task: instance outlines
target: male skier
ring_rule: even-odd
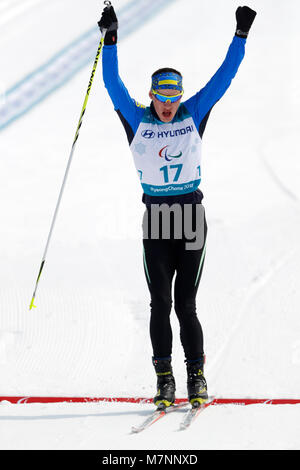
[[[101,19],[98,24],[102,33],[106,29],[103,52],[103,79],[115,109],[125,129],[143,191],[143,201],[146,207],[145,215],[150,227],[152,221],[150,214],[153,207],[157,207],[179,205],[182,209],[182,225],[188,205],[191,209],[193,227],[197,226],[197,208],[203,208],[201,203],[203,195],[198,187],[201,180],[201,146],[202,138],[211,109],[226,91],[235,75],[244,56],[246,39],[257,12],[246,6],[238,7],[236,11],[237,24],[235,34],[224,61],[210,81],[198,93],[182,103],[183,92],[182,75],[177,70],[169,67],[157,70],[151,77],[150,106],[146,107],[132,99],[119,76],[117,54],[117,36],[118,22],[113,7],[104,7]],[[175,381],[171,365],[172,343],[172,332],[170,322],[170,315],[172,303],[172,281],[176,271],[176,276],[174,288],[175,311],[180,325],[180,336],[185,356],[187,371],[187,386],[188,398],[192,406],[198,406],[208,400],[207,385],[204,375],[203,331],[196,313],[196,295],[201,277],[205,255],[207,226],[203,209],[202,225],[203,237],[201,246],[194,249],[187,249],[185,234],[179,239],[175,234],[175,224],[173,219],[169,238],[163,237],[160,225],[158,237],[144,237],[143,241],[145,274],[151,297],[150,335],[153,351],[152,361],[157,375],[157,392],[154,398],[154,404],[162,409],[171,405],[175,402]]]

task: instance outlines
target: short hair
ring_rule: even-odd
[[[167,67],[165,68],[161,68],[157,70],[153,73],[151,77],[153,78],[154,76],[162,73],[166,73],[170,72],[178,74],[181,78],[182,76],[182,74],[180,72],[173,68],[169,68]]]

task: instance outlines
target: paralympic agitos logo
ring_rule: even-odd
[[[167,145],[160,149],[159,153],[159,157],[164,158],[165,158],[166,161],[172,161],[172,159],[180,158],[182,156],[182,152],[180,151],[181,152],[177,155],[173,155],[169,154],[168,149],[169,146]]]

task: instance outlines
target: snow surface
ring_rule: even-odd
[[[28,310],[41,259],[91,71],[90,64],[63,87],[0,134],[0,196],[1,224],[0,265],[0,395],[103,396],[153,396],[155,385],[148,331],[149,315],[149,295],[144,276],[142,260],[141,222],[144,208],[141,202],[142,192],[123,130],[103,86],[100,66],[95,79],[36,299],[37,309]],[[278,0],[249,0],[248,4],[258,12],[246,46],[246,56],[229,90],[212,111],[204,136],[202,187],[209,228],[207,256],[197,299],[198,314],[205,333],[206,373],[210,393],[219,397],[300,398],[299,246],[300,230],[299,107],[300,103],[298,1],[290,0],[288,8]],[[177,433],[180,417],[174,413],[140,435],[130,435],[130,427],[142,420],[151,409],[151,405],[90,403],[86,404],[12,405],[2,402],[0,408],[0,449],[255,449],[299,449],[299,405],[218,406],[208,408],[189,431]],[[177,0],[119,44],[120,73],[132,96],[147,105],[150,73],[162,66],[173,66],[183,72],[185,93],[188,98],[207,82],[222,62],[234,33],[237,0],[204,0]],[[1,53],[0,92],[9,88],[71,41],[93,26],[99,17],[99,2],[95,0],[0,1]],[[185,368],[176,317],[173,312],[174,347],[173,358],[178,397],[185,397]],[[115,0],[114,5],[117,10],[127,2]]]

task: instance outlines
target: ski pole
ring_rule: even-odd
[[[81,112],[73,143],[71,149],[70,155],[68,161],[59,195],[52,220],[43,256],[35,286],[31,302],[30,303],[29,310],[35,307],[34,302],[36,294],[39,281],[45,264],[47,252],[57,216],[63,193],[68,175],[72,160],[77,140],[78,140],[80,130],[87,105],[93,81],[101,51],[103,47],[104,39],[106,30],[103,31],[94,62],[92,71],[87,90]],[[105,0],[104,3],[107,7],[111,7],[111,1]]]

